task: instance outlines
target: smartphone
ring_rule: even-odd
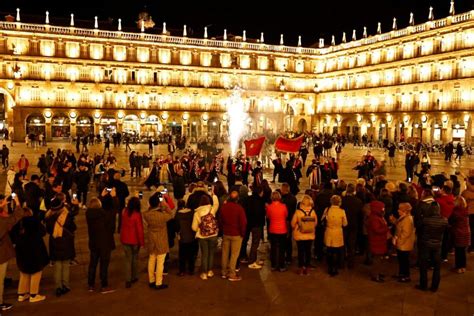
[[[75,199],[73,200],[77,199],[77,195],[75,192],[72,196],[72,199]]]
[[[13,192],[11,195],[11,196],[13,199],[16,198],[16,193]]]
[[[408,182],[412,183],[410,182],[412,182],[412,178],[410,176],[408,179]]]
[[[432,189],[434,192],[438,192],[439,191],[439,187],[435,186],[434,185]]]
[[[163,197],[159,197],[159,201],[162,202],[163,201]]]
[[[112,190],[112,188],[106,188],[107,193],[108,192],[111,192]]]
[[[214,183],[217,182],[218,182],[218,178],[216,176],[214,179]]]
[[[142,199],[143,197],[143,192],[141,191],[139,191],[138,195],[139,199]]]

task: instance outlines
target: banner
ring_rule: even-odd
[[[292,139],[288,139],[281,136],[278,137],[275,143],[275,149],[281,152],[290,153],[294,153],[299,152],[301,146],[304,139],[304,135],[301,135],[300,137]]]
[[[245,140],[244,142],[246,149],[246,155],[247,157],[251,157],[258,156],[260,153],[262,149],[265,140],[265,136],[263,136],[255,139]]]

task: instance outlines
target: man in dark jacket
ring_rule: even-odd
[[[121,174],[118,172],[116,172],[113,177],[112,185],[116,190],[117,196],[119,201],[118,214],[118,220],[119,218],[117,232],[120,233],[121,225],[121,217],[122,211],[125,207],[125,202],[130,193],[128,189],[128,186],[122,181],[121,180]]]
[[[39,176],[35,174],[31,176],[31,181],[27,183],[24,187],[26,202],[27,206],[32,210],[35,217],[39,217],[38,216],[41,203],[41,199],[44,198],[44,192],[40,187],[40,183]]]
[[[441,247],[443,236],[448,224],[447,219],[440,215],[440,207],[434,200],[430,201],[428,194],[424,194],[422,197],[421,207],[416,215],[416,223],[420,230],[418,233],[419,242],[420,278],[420,283],[417,288],[424,291],[428,289],[428,280],[427,273],[430,261],[433,266],[433,273],[430,291],[435,292],[438,290],[440,279],[441,253]]]
[[[1,153],[3,169],[6,170],[8,168],[9,164],[9,151],[8,147],[4,144],[2,147]]]
[[[87,202],[87,196],[90,180],[91,177],[87,167],[84,165],[80,165],[79,170],[75,172],[74,176],[74,180],[76,184],[77,188],[77,198],[80,203],[81,203],[85,206]]]
[[[246,210],[247,226],[250,231],[252,238],[252,242],[250,252],[248,259],[249,265],[248,267],[252,269],[259,269],[263,267],[257,260],[257,252],[260,242],[263,237],[263,228],[265,224],[265,204],[264,193],[262,187],[258,185],[254,190],[253,194],[248,198]]]
[[[100,269],[101,291],[103,293],[109,292],[108,277],[108,267],[110,260],[111,252],[115,247],[114,236],[113,238],[115,223],[115,213],[111,209],[105,210],[102,206],[100,200],[104,200],[104,204],[114,204],[118,205],[118,201],[114,189],[109,193],[104,189],[101,195],[100,199],[94,198],[90,201],[89,206],[85,214],[88,228],[90,259],[88,274],[88,279],[89,291],[93,291],[94,287],[97,264],[100,262]]]
[[[363,204],[361,200],[355,196],[355,185],[351,183],[347,185],[346,191],[346,195],[342,199],[342,203],[341,208],[345,210],[348,224],[344,230],[344,236],[346,249],[347,265],[350,270],[354,267],[354,260],[357,240],[358,234],[358,229],[361,225],[362,219],[363,217],[362,212]]]
[[[283,183],[280,190],[281,194],[281,198],[282,203],[286,205],[288,212],[287,222],[291,222],[292,218],[296,211],[297,205],[297,200],[295,196],[290,192],[290,187],[288,183]],[[287,264],[291,264],[292,258],[292,230],[289,230],[286,243],[286,252],[285,250]]]
[[[179,169],[176,174],[173,178],[173,192],[175,199],[179,200],[183,198],[185,194],[186,187],[185,186],[185,181],[183,169]]]
[[[330,207],[330,199],[334,192],[332,188],[332,184],[329,182],[323,183],[323,190],[318,193],[315,200],[316,212],[318,219],[318,223],[322,223],[322,217],[326,208]],[[318,225],[316,228],[315,251],[315,255],[318,261],[322,261],[324,254],[323,250],[324,246],[324,237],[325,227],[322,225]]]
[[[195,233],[192,229],[192,223],[194,215],[194,212],[189,209],[185,207],[185,202],[182,200],[178,200],[178,210],[175,216],[176,231],[179,235],[179,276],[184,276],[186,269],[186,264],[188,267],[188,273],[192,276],[194,273],[196,256],[198,251],[198,243],[195,237]]]
[[[46,179],[48,171],[49,165],[48,167],[47,160],[45,154],[41,154],[40,158],[39,158],[37,166],[39,169],[41,174],[40,179],[46,181]]]

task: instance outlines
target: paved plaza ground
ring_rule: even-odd
[[[116,291],[110,294],[91,293],[87,291],[87,269],[88,263],[87,232],[84,211],[77,216],[76,248],[79,265],[71,267],[71,293],[58,299],[54,295],[53,267],[45,267],[40,292],[48,298],[40,303],[16,303],[16,287],[19,273],[13,260],[10,265],[8,275],[15,279],[14,287],[6,288],[5,301],[14,304],[14,309],[3,313],[7,315],[182,315],[398,315],[474,315],[474,280],[473,265],[474,255],[468,256],[468,272],[461,276],[448,270],[453,266],[454,256],[450,256],[448,263],[443,264],[440,289],[437,293],[423,292],[414,289],[418,276],[418,271],[412,268],[412,283],[403,284],[389,278],[383,285],[369,280],[369,267],[362,264],[362,257],[357,258],[357,266],[353,271],[342,270],[338,276],[333,278],[326,274],[326,264],[317,264],[316,269],[307,276],[296,276],[296,257],[288,272],[270,272],[268,254],[269,243],[262,244],[258,254],[266,260],[264,268],[260,270],[251,270],[244,266],[241,272],[242,282],[231,282],[215,277],[206,281],[199,280],[198,273],[194,276],[177,277],[177,247],[172,250],[173,263],[165,282],[171,287],[163,292],[149,289],[146,271],[147,254],[145,250],[140,251],[139,261],[140,281],[129,289],[124,289],[123,252],[116,234],[117,249],[113,252],[109,272],[109,283]],[[341,157],[339,177],[346,180],[354,180],[357,174],[352,168],[366,150],[354,148],[350,145],[344,149]],[[451,173],[458,170],[465,174],[474,166],[474,159],[465,158],[461,165],[454,163],[445,163],[442,156],[438,154],[430,156],[434,171],[445,171]],[[45,152],[46,148],[34,149],[28,148],[23,144],[15,143],[11,149],[10,162],[16,163],[21,153],[25,153],[32,166],[30,174],[37,171],[36,165],[39,154]],[[387,167],[389,180],[404,180],[404,153],[397,153],[397,168]],[[113,151],[122,166],[128,169],[128,156],[122,148]],[[396,258],[390,258],[386,263],[388,275],[396,274],[397,270]],[[124,178],[133,191],[142,189],[140,180],[130,179],[128,175]],[[54,150],[58,148],[74,148],[74,144],[60,143],[51,143],[47,145]],[[148,150],[146,145],[131,146],[142,153]],[[0,189],[5,187],[5,173],[0,174]],[[382,150],[373,150],[375,157],[380,160],[383,156]],[[101,145],[94,145],[90,152],[102,151]],[[166,153],[166,145],[161,145],[156,152]],[[215,257],[216,265],[220,267],[220,252]],[[270,180],[271,174],[269,170],[264,176]],[[89,198],[96,192],[92,189]],[[145,191],[145,200],[150,193]],[[303,185],[308,182],[303,178]]]

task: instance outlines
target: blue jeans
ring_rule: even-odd
[[[125,274],[126,280],[127,282],[131,282],[133,280],[138,278],[138,255],[140,246],[136,245],[125,245],[124,243],[123,247],[125,254]]]
[[[201,238],[199,239],[199,243],[201,250],[201,272],[203,273],[207,273],[208,271],[212,270],[213,266],[214,256],[217,246],[217,236],[215,237],[205,238]]]

